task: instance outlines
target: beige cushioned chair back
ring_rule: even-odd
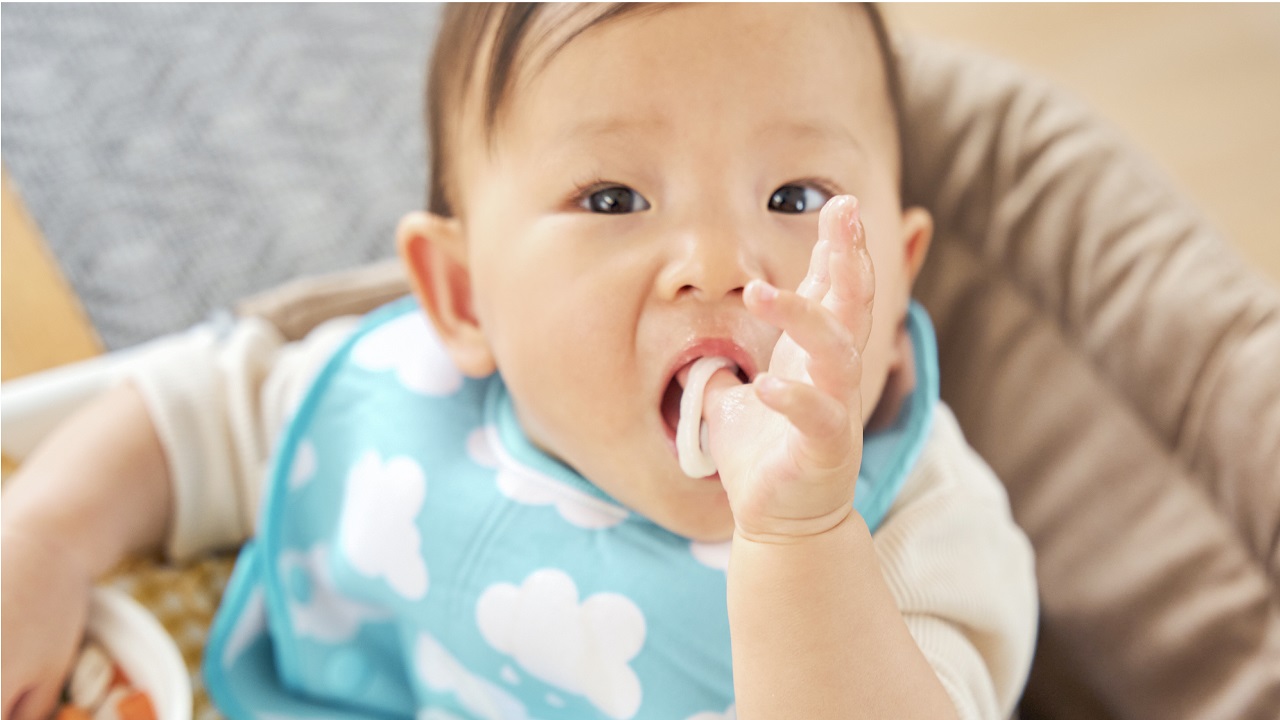
[[[1073,99],[1007,64],[919,41],[903,47],[907,132],[906,200],[932,209],[938,232],[916,292],[938,323],[943,393],[972,443],[1007,485],[1015,515],[1036,546],[1043,619],[1036,670],[1023,705],[1023,717],[1212,718],[1280,719],[1280,553],[1280,291],[1246,266],[1159,170]]]
[[[1039,651],[1021,713],[1027,718],[1280,718],[1280,553],[1280,293],[1241,262],[1160,172],[1073,99],[1005,63],[933,44],[904,44],[906,200],[932,209],[937,225],[936,239],[916,291],[938,325],[943,391],[970,440],[1007,484],[1015,515],[1036,546],[1043,615]],[[391,263],[330,277],[307,280],[246,302],[241,311],[271,317],[288,337],[299,337],[327,316],[366,310],[406,291],[402,273]]]

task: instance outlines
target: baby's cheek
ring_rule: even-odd
[[[889,352],[893,335],[889,332],[886,338],[880,328],[873,328],[872,335],[863,354],[862,367],[861,393],[862,413],[864,426],[873,413],[883,393],[888,375],[889,363]]]
[[[535,349],[530,347],[519,377],[508,380],[513,396],[518,392],[524,397],[528,419],[547,440],[561,447],[581,442],[600,442],[617,423],[619,404],[613,400],[623,390],[604,362],[593,362],[592,358],[598,358],[598,351],[578,344],[545,339]]]

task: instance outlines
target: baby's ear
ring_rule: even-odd
[[[397,230],[397,245],[400,257],[406,269],[412,290],[431,320],[456,365],[467,376],[480,379],[493,373],[496,367],[491,349],[474,312],[465,238],[459,220],[422,212],[414,212],[402,217]]]
[[[901,226],[903,235],[902,239],[905,256],[905,264],[908,274],[908,281],[913,284],[926,258],[933,234],[934,227],[932,217],[927,209],[917,206],[904,208]]]

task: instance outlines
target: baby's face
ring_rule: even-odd
[[[864,358],[863,407],[869,417],[882,391],[892,342],[909,294],[888,99],[869,21],[861,12],[833,6],[687,6],[623,19],[591,29],[569,43],[529,84],[515,89],[498,130],[492,156],[476,141],[460,150],[461,211],[475,316],[530,438],[626,505],[675,533],[701,540],[727,540],[734,526],[724,492],[717,479],[689,479],[678,467],[674,438],[679,395],[673,378],[680,368],[703,354],[729,355],[750,375],[765,370],[779,331],[747,315],[742,290],[753,277],[793,290],[803,278],[817,234],[818,209],[833,194],[853,194],[859,199],[877,277],[874,329]]]

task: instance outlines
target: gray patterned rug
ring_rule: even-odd
[[[201,4],[77,5],[5,3],[0,11],[0,133],[3,161],[105,343],[114,350],[193,324],[244,296],[297,276],[329,271],[392,255],[394,226],[402,212],[423,207],[426,171],[421,116],[424,69],[439,12],[431,5],[324,4],[320,5]]]

